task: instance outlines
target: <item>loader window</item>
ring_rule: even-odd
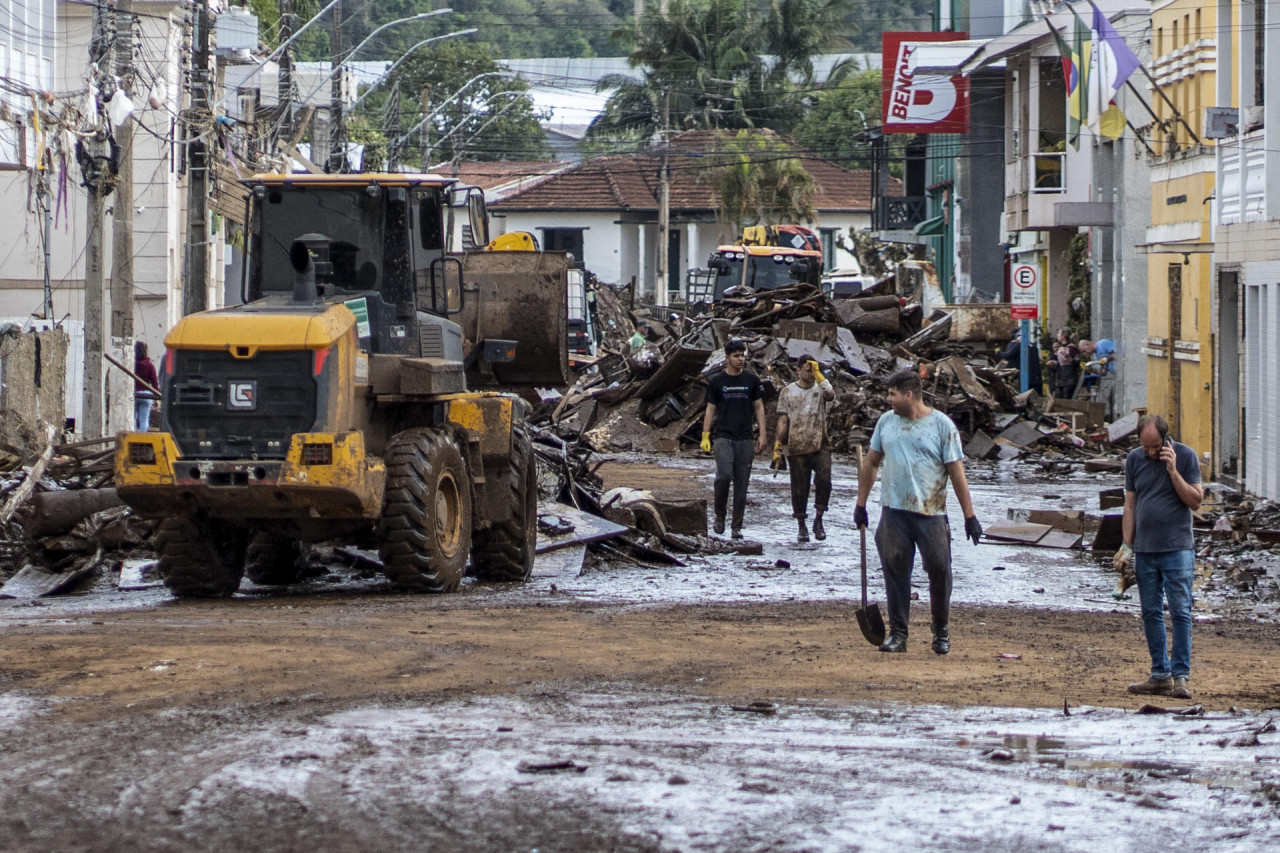
[[[261,239],[255,241],[255,259],[251,268],[250,291],[254,295],[292,290],[293,271],[289,261],[289,249],[295,239],[304,234],[319,233],[331,239],[330,254],[334,266],[333,285],[344,290],[368,289],[369,281],[382,282],[381,289],[408,291],[408,271],[403,264],[389,263],[384,242],[388,226],[387,203],[382,193],[370,193],[363,188],[314,187],[288,185],[272,188],[255,206],[260,225]],[[398,283],[390,280],[398,276]]]
[[[438,191],[418,192],[419,205],[418,228],[420,235],[420,244],[422,249],[439,251],[444,249],[442,206],[442,200]]]

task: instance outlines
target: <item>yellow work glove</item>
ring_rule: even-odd
[[[1113,566],[1116,571],[1121,572],[1132,569],[1134,560],[1134,553],[1131,547],[1127,544],[1123,544],[1113,557]]]
[[[709,453],[712,451],[711,438],[711,432],[703,432],[700,444],[700,449],[704,452]]]
[[[814,361],[810,361],[815,378],[816,384],[821,385],[827,381],[823,374],[821,372],[818,362]]]
[[[781,460],[783,454],[782,449],[783,446],[781,441],[775,441],[773,452],[772,460],[775,465]]]

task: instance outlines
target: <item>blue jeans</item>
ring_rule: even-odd
[[[1144,631],[1152,662],[1151,675],[1155,678],[1189,678],[1191,661],[1192,587],[1194,556],[1192,549],[1168,552],[1135,552],[1135,570],[1140,597]],[[1163,603],[1167,599],[1172,625],[1172,655],[1168,653]]]
[[[139,397],[135,399],[135,431],[144,432],[149,430],[150,419],[154,400]]]

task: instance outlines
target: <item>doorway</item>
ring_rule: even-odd
[[[1241,313],[1238,272],[1234,270],[1220,270],[1218,276],[1218,319],[1214,361],[1217,396],[1217,412],[1213,453],[1219,478],[1238,488],[1242,474],[1241,465],[1241,427],[1245,415],[1240,394],[1241,330]]]

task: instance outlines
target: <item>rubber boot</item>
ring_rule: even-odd
[[[821,541],[826,540],[826,534],[823,522],[823,514],[820,512],[816,512],[813,527],[813,535],[816,540]]]
[[[810,540],[809,532],[806,525],[806,520],[802,518],[797,519],[798,526],[797,539],[798,543],[803,544],[808,543]]]
[[[937,655],[944,655],[948,654],[950,650],[949,625],[933,626],[933,639],[931,648]]]

